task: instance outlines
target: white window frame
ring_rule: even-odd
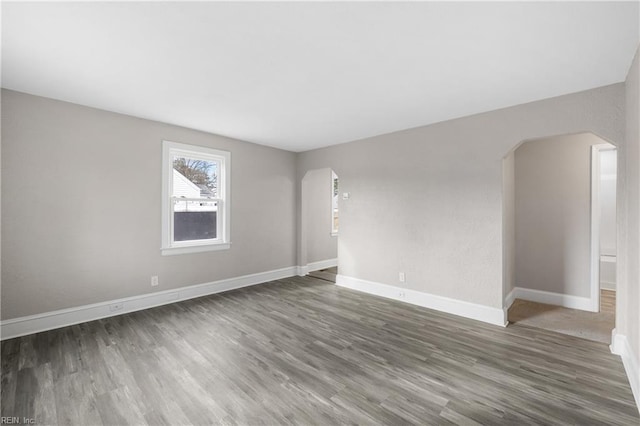
[[[230,234],[230,194],[231,156],[230,152],[199,146],[168,141],[164,140],[162,144],[162,236],[161,255],[172,255],[229,249],[231,245]],[[172,206],[173,196],[173,159],[178,156],[214,161],[219,165],[217,180],[217,198],[207,200],[217,202],[217,230],[215,239],[180,241],[173,241],[173,211]],[[187,201],[192,199],[183,199]]]
[[[338,219],[339,217],[339,203],[338,205],[339,197],[339,190],[337,195],[334,195],[334,191],[335,179],[339,182],[339,178],[335,172],[331,169],[331,232],[331,236],[337,236],[339,231],[339,227],[335,227],[335,219],[334,215],[336,210],[338,213]]]

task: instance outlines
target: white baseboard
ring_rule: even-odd
[[[8,339],[85,322],[137,311],[199,297],[231,290],[293,276],[298,272],[295,266],[281,269],[248,275],[148,294],[103,302],[1,321],[0,326],[0,340]]]
[[[610,347],[612,353],[616,354],[621,356],[625,370],[635,399],[636,405],[640,412],[640,370],[638,364],[638,354],[633,353],[633,351],[626,336],[616,333],[615,328],[612,332],[612,343]]]
[[[506,326],[506,315],[503,309],[490,307],[431,294],[374,282],[359,279],[338,274],[336,281],[336,285],[355,290],[407,303],[476,320],[499,326]]]
[[[600,288],[606,290],[611,290],[615,291],[616,289],[616,282],[604,281],[601,280],[600,283]]]
[[[308,271],[309,272],[338,266],[338,261],[337,257],[332,259],[328,259],[322,261],[312,262],[307,265]]]
[[[297,275],[302,276],[306,275],[310,272],[314,271],[338,266],[338,261],[338,258],[328,259],[309,263],[305,266],[297,266]]]
[[[514,302],[516,298],[516,288],[513,288],[505,298],[504,303],[504,309],[507,310],[511,307]]]
[[[594,311],[592,300],[589,298],[551,292],[518,287],[517,287],[509,294],[513,293],[513,296],[512,300],[519,299],[535,302],[560,306],[587,311]]]

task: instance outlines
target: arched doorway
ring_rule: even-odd
[[[524,141],[512,149],[503,159],[503,285],[504,307],[508,313],[510,322],[518,322],[608,343],[615,324],[615,313],[613,307],[600,313],[600,278],[601,230],[611,233],[604,240],[615,242],[615,198],[607,197],[613,203],[614,221],[604,226],[600,223],[602,206],[598,204],[598,189],[601,181],[599,151],[606,149],[615,150],[615,146],[592,133],[561,135]],[[617,249],[609,247],[608,251]]]

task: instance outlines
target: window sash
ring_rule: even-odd
[[[169,225],[170,247],[181,247],[197,245],[207,245],[225,242],[222,234],[223,228],[222,226],[224,218],[224,207],[223,209],[224,200],[217,198],[194,198],[170,197],[169,202]],[[216,203],[216,238],[189,240],[185,240],[175,241],[175,216],[174,203],[175,201],[196,202],[211,202]]]
[[[171,150],[171,164],[173,169],[173,164],[176,159],[183,158],[193,160],[203,161],[215,164],[216,176],[216,196],[220,197],[220,191],[221,183],[225,179],[221,175],[221,170],[224,170],[223,165],[224,159],[218,156],[196,153],[179,152],[176,150]],[[173,185],[173,178],[170,183],[170,195],[175,196]]]

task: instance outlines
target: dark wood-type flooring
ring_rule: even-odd
[[[609,353],[608,345],[520,325],[502,328],[348,290],[311,277],[293,278],[23,337],[2,342],[2,415],[32,418],[38,424],[110,425],[133,424],[351,424],[524,425],[528,424],[637,425],[640,421],[620,358]]]

